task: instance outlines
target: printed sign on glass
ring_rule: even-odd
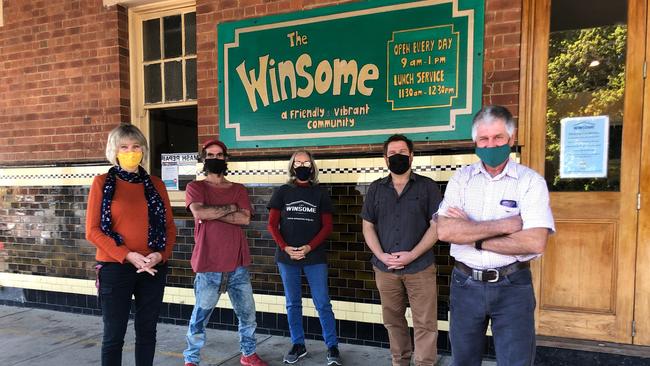
[[[197,154],[195,153],[163,153],[161,156],[161,178],[168,190],[184,190],[187,184],[196,178]]]
[[[607,176],[608,149],[609,135],[609,116],[595,116],[593,117],[581,117],[565,118],[561,120],[560,172],[560,178],[601,178]]]

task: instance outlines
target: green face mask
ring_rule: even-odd
[[[476,147],[475,150],[476,155],[478,156],[485,165],[492,167],[496,167],[507,159],[511,151],[511,147],[507,143],[501,146],[495,147],[490,147],[482,148]]]

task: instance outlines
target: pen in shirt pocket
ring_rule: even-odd
[[[510,208],[517,208],[518,206],[516,201],[504,199],[500,201],[500,205]]]

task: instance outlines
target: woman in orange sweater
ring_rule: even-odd
[[[167,263],[176,240],[176,230],[166,189],[161,179],[149,175],[141,165],[145,163],[148,151],[146,139],[139,129],[129,124],[122,124],[110,132],[106,148],[106,157],[113,164],[108,173],[95,177],[89,192],[86,227],[86,239],[96,246],[98,293],[102,311],[104,327],[101,357],[103,366],[121,366],[123,344],[131,307],[131,297],[135,296],[135,362],[137,366],[153,365],[156,340],[156,328],[166,280]]]

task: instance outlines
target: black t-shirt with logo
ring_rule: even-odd
[[[333,212],[331,200],[327,191],[319,186],[300,186],[285,184],[275,190],[267,207],[279,210],[281,214],[280,225],[280,232],[286,243],[290,246],[298,247],[308,244],[318,233],[322,229],[321,213],[329,213]],[[289,255],[280,248],[276,248],[276,261],[287,264],[304,265],[326,263],[326,249],[323,243],[308,253],[305,259],[298,261],[291,260]]]

